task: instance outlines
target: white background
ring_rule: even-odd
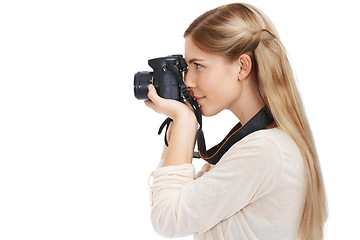
[[[133,97],[133,75],[139,70],[149,70],[147,59],[183,52],[183,32],[192,20],[204,12],[231,1],[136,1],[86,1],[74,0],[52,1],[9,1],[0,2],[0,239],[163,239],[153,231],[149,218],[148,175],[156,166],[160,156],[163,137],[155,134],[164,117],[156,114]],[[360,18],[356,1],[272,1],[247,1],[258,7],[272,19],[290,56],[317,144],[329,199],[330,215],[327,226],[326,239],[359,239],[358,224],[360,195],[359,190],[359,101],[359,26]],[[205,121],[205,133],[209,147],[219,141],[237,121],[228,111]],[[195,165],[202,165],[201,159]]]

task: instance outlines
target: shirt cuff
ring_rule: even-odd
[[[153,171],[152,174],[153,178],[155,179],[164,175],[173,175],[177,176],[188,177],[194,179],[195,175],[195,169],[193,165],[189,163],[188,163],[177,166],[171,166],[161,167]]]

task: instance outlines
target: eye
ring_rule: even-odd
[[[200,64],[198,64],[194,62],[195,68],[198,69],[204,67]]]

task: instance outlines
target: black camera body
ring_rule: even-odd
[[[147,61],[149,65],[155,72],[141,71],[143,72],[137,72],[134,77],[134,94],[137,99],[142,100],[148,100],[148,85],[153,84],[159,96],[168,99],[170,99],[181,101],[185,100],[180,86],[184,86],[183,81],[183,73],[187,70],[187,65],[185,60],[182,55],[170,55],[172,56],[151,59]]]

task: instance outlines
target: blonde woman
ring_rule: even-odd
[[[273,25],[265,15],[253,6],[246,4],[230,4],[208,11],[196,19],[185,32],[185,57],[188,67],[185,79],[185,84],[199,104],[203,116],[213,116],[225,109],[230,110],[244,125],[264,107],[273,115],[274,123],[263,130],[255,131],[234,144],[221,158],[216,165],[207,164],[196,175],[192,162],[197,130],[197,121],[193,112],[186,105],[173,100],[160,98],[151,84],[149,88],[149,97],[152,101],[145,101],[147,106],[173,119],[168,133],[169,147],[165,146],[159,168],[152,173],[153,179],[151,187],[151,220],[156,232],[166,237],[180,237],[193,234],[195,239],[226,239],[230,240],[249,239],[289,239],[316,240],[323,239],[324,224],[327,218],[327,205],[323,179],[312,135],[288,59],[286,52]]]

